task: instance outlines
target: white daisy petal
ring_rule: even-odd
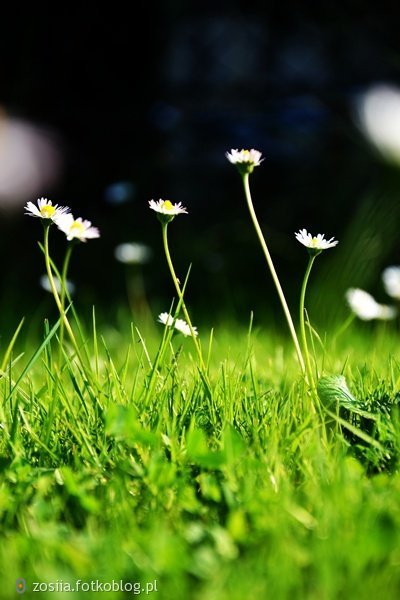
[[[161,199],[156,202],[153,200],[149,200],[149,207],[154,210],[161,215],[166,215],[171,220],[178,215],[183,214],[187,214],[187,210],[183,207],[181,202],[173,204],[170,200],[163,200]]]
[[[164,325],[171,327],[173,325],[174,329],[185,336],[191,336],[191,331],[189,325],[182,319],[174,319],[168,312],[162,312],[158,317],[158,321]],[[194,335],[196,336],[198,335],[197,328],[193,326]]]
[[[302,244],[309,249],[311,254],[318,254],[322,251],[333,247],[337,245],[338,241],[333,239],[333,237],[328,240],[325,239],[324,234],[317,234],[317,236],[312,236],[312,234],[308,233],[306,229],[303,229],[295,234],[296,239]]]
[[[191,331],[189,325],[182,319],[177,319],[175,324],[175,328],[181,333],[185,336],[189,336],[191,335]],[[193,326],[193,331],[196,337],[198,335],[197,328]]]
[[[261,152],[257,150],[253,149],[243,149],[239,151],[238,149],[231,149],[231,151],[225,153],[226,158],[233,164],[236,165],[240,173],[243,174],[251,173],[253,171],[254,167],[259,166],[264,159]]]
[[[43,197],[37,200],[37,207],[33,202],[28,202],[25,207],[26,212],[25,214],[29,216],[38,217],[43,219],[50,220],[55,222],[58,218],[69,213],[70,209],[67,207],[62,207],[57,204],[53,205],[51,201]]]
[[[87,242],[87,239],[92,239],[100,237],[100,233],[98,228],[92,226],[90,221],[79,218],[75,219],[71,213],[62,215],[55,221],[58,228],[65,233],[68,241],[72,241],[74,239],[78,239],[83,242]]]
[[[158,321],[163,324],[165,325],[172,326],[174,321],[173,317],[168,313],[166,312],[162,312],[158,317]]]

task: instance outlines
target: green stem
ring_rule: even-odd
[[[315,384],[311,364],[309,352],[308,348],[307,337],[305,327],[305,298],[306,290],[311,270],[316,256],[310,255],[309,260],[303,281],[301,290],[300,301],[300,329],[303,348],[305,356],[307,377],[309,381],[309,384],[314,391],[315,389]]]
[[[49,247],[49,233],[50,225],[46,223],[44,227],[44,248],[45,264],[48,277],[51,289],[58,309],[61,317],[61,321],[64,325],[68,333],[76,351],[79,357],[79,349],[75,337],[68,320],[62,303],[56,288],[52,271],[50,262]]]
[[[74,245],[73,243],[69,243],[67,247],[62,270],[61,275],[61,292],[60,301],[62,308],[63,313],[65,313],[65,300],[67,293],[67,287],[66,289],[67,281],[67,274],[73,247]],[[61,352],[61,348],[63,344],[64,334],[64,322],[62,319],[60,326],[60,354]]]
[[[249,174],[247,173],[243,174],[243,181],[244,189],[249,211],[251,217],[268,265],[279,296],[294,344],[300,366],[304,375],[306,373],[306,369],[305,364],[300,346],[288,306],[281,286],[271,257],[261,229],[256,216],[252,201],[249,184]]]
[[[162,223],[162,229],[164,249],[166,256],[167,261],[169,268],[174,284],[177,293],[181,304],[184,315],[189,327],[191,334],[199,359],[202,371],[206,376],[206,369],[201,350],[200,346],[196,338],[196,334],[192,325],[191,320],[184,301],[183,296],[173,265],[169,250],[167,232],[168,223]]]
[[[61,303],[64,309],[65,305],[65,300],[67,289],[67,274],[69,266],[71,256],[73,248],[75,244],[72,242],[68,244],[67,249],[64,260],[61,276]]]
[[[320,399],[318,393],[313,374],[308,347],[305,325],[305,298],[308,281],[313,264],[317,254],[309,254],[309,260],[302,285],[300,297],[300,327],[303,349],[306,359],[306,372],[308,384],[310,387],[311,395],[314,401],[314,405],[312,405],[312,411],[318,410],[321,419],[322,435],[325,442],[327,445],[327,437],[326,426]]]

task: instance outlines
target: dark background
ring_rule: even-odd
[[[153,248],[153,260],[142,267],[147,295],[153,315],[168,309],[174,293],[165,262],[159,223],[147,204],[150,199],[168,198],[187,207],[190,214],[177,217],[170,227],[171,250],[180,278],[193,263],[186,297],[196,323],[214,324],[225,317],[247,322],[251,310],[261,322],[280,323],[283,318],[246,206],[239,176],[224,154],[232,148],[258,148],[266,159],[250,178],[255,207],[291,306],[295,307],[307,258],[305,250],[295,241],[294,232],[301,228],[339,238],[339,246],[318,258],[310,284],[309,305],[316,321],[324,325],[346,316],[344,292],[349,285],[364,287],[384,300],[379,274],[382,267],[400,262],[398,169],[382,161],[362,135],[354,120],[354,103],[358,95],[377,82],[400,83],[399,10],[397,3],[351,2],[345,3],[245,2],[160,2],[119,5],[59,5],[51,11],[33,5],[4,12],[1,46],[1,105],[8,118],[21,119],[44,129],[57,144],[62,166],[40,192],[0,207],[0,229],[3,260],[1,303],[6,326],[23,315],[48,314],[51,304],[37,280],[44,271],[43,258],[37,243],[41,238],[41,223],[24,215],[23,204],[43,196],[71,209],[100,228],[102,238],[79,245],[72,258],[70,277],[77,284],[76,305],[85,311],[95,304],[100,314],[112,322],[119,306],[127,306],[125,267],[114,259],[114,246],[127,241],[143,242]],[[54,259],[61,261],[66,244],[62,234],[54,230],[51,243]]]

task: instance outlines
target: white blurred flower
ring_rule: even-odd
[[[397,312],[395,308],[391,306],[380,304],[375,300],[371,294],[359,288],[349,288],[345,295],[349,306],[356,316],[362,320],[367,321],[376,319],[385,320],[389,320],[395,318]]]
[[[182,319],[177,319],[175,323],[175,328],[181,333],[185,336],[189,336],[191,335],[191,331],[189,325]],[[198,335],[197,328],[193,326],[193,331],[195,336],[197,336]]]
[[[75,219],[71,213],[68,213],[57,218],[56,223],[57,227],[66,234],[67,240],[70,241],[74,239],[78,239],[83,242],[88,241],[86,240],[100,237],[100,233],[98,229],[92,226],[90,221],[79,218]]]
[[[43,289],[49,292],[52,292],[49,279],[47,274],[43,274],[38,281]],[[75,284],[68,280],[67,279],[66,284],[68,293],[71,295],[75,292]],[[57,292],[60,293],[61,291],[61,285],[60,281],[58,277],[54,276],[54,282]]]
[[[172,316],[168,313],[166,312],[162,312],[158,317],[158,321],[163,324],[165,325],[172,326],[174,322],[174,320]]]
[[[114,253],[115,258],[120,262],[127,264],[143,264],[149,261],[152,255],[152,251],[150,247],[143,244],[137,243],[124,243],[120,244],[115,248]]]
[[[328,240],[324,239],[324,234],[317,234],[317,236],[312,236],[312,234],[308,233],[306,229],[302,229],[297,233],[295,233],[295,236],[298,241],[309,249],[311,254],[317,254],[321,252],[326,249],[336,246],[339,243],[333,237]]]
[[[257,150],[253,149],[243,149],[239,151],[238,149],[231,149],[231,151],[225,153],[226,157],[232,164],[236,165],[240,173],[244,174],[253,172],[254,167],[259,166],[264,159],[261,152]]]
[[[168,312],[164,312],[159,315],[158,320],[161,323],[170,327],[173,326],[177,331],[181,333],[185,336],[191,336],[191,331],[189,325],[182,319],[176,319],[175,322],[172,316]],[[193,326],[193,330],[196,337],[198,335],[197,328]]]
[[[26,202],[27,198],[38,197],[44,189],[52,189],[59,180],[64,166],[64,159],[61,140],[59,133],[46,126],[35,122],[14,116],[6,106],[0,104],[0,204],[2,211],[13,212],[20,209]]]
[[[359,125],[364,134],[368,139],[379,151],[385,159],[400,165],[400,88],[390,84],[380,84],[373,86],[362,95],[358,100],[356,106],[356,117]]]
[[[37,207],[33,202],[29,202],[25,205],[26,215],[37,217],[45,219],[49,219],[55,221],[63,215],[69,213],[70,209],[67,207],[58,206],[57,204],[53,205],[51,201],[43,197],[37,200]]]
[[[388,295],[396,300],[400,300],[400,266],[388,266],[382,273],[382,278],[385,290]]]

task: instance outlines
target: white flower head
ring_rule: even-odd
[[[158,213],[159,220],[163,223],[168,223],[173,220],[174,217],[179,214],[187,214],[187,210],[183,207],[181,202],[173,204],[170,200],[163,200],[161,199],[157,201],[151,200],[149,202],[149,207],[153,210]]]
[[[150,247],[143,244],[137,243],[124,243],[120,244],[115,248],[114,253],[115,258],[120,262],[127,264],[138,264],[138,265],[146,263],[149,261],[152,255],[152,251]]]
[[[52,292],[52,290],[49,279],[47,274],[44,274],[40,277],[39,282],[41,286],[45,291]],[[75,292],[75,284],[67,279],[66,282],[67,292],[71,295]],[[58,277],[54,276],[54,282],[57,292],[61,294],[61,283]]]
[[[308,233],[306,229],[303,229],[295,234],[296,239],[307,248],[309,252],[312,256],[316,256],[324,250],[328,249],[337,245],[338,241],[333,239],[333,237],[328,240],[324,239],[324,234],[317,234],[317,236],[312,236],[312,234]]]
[[[254,167],[259,166],[264,159],[261,152],[257,150],[253,149],[248,150],[244,149],[240,150],[236,149],[231,149],[231,151],[225,153],[226,157],[232,164],[236,165],[240,173],[243,174],[251,173],[254,169]]]
[[[163,312],[158,316],[158,321],[163,324],[170,327],[173,326],[175,330],[182,334],[186,337],[191,335],[191,331],[189,325],[182,319],[174,319],[168,312]],[[194,333],[196,337],[198,335],[197,328],[193,327]]]
[[[162,312],[158,317],[158,322],[162,323],[164,325],[171,326],[174,324],[174,320],[172,316],[168,313],[166,312]]]
[[[185,336],[189,336],[191,335],[191,331],[189,326],[185,320],[181,319],[177,319],[175,323],[175,329],[181,333]],[[195,336],[197,336],[198,335],[197,328],[193,326],[193,331]]]
[[[382,278],[384,287],[387,294],[391,297],[397,300],[400,300],[400,266],[388,266],[382,273]]]
[[[69,214],[62,215],[56,220],[56,224],[59,229],[65,233],[68,241],[75,239],[85,242],[89,239],[97,238],[100,237],[100,233],[98,229],[92,226],[91,222],[78,217],[76,220],[70,212]]]
[[[51,201],[43,197],[37,200],[37,206],[32,202],[28,202],[25,207],[26,213],[27,215],[44,219],[48,220],[55,221],[61,216],[66,214],[70,212],[70,209],[67,207],[58,206],[57,204],[53,205]]]
[[[391,306],[381,304],[376,301],[371,294],[359,288],[349,288],[345,295],[348,303],[351,309],[357,317],[364,321],[368,321],[376,319],[385,320],[389,320],[395,318],[397,312],[395,308]]]

